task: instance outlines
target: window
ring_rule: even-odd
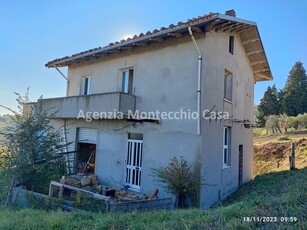
[[[226,167],[231,166],[231,127],[224,127],[223,142],[223,167]]]
[[[132,94],[133,86],[133,69],[128,69],[130,70],[124,70],[122,73],[122,92],[130,94]]]
[[[232,73],[226,70],[225,69],[224,80],[224,99],[229,100],[227,101],[232,101],[232,89],[233,81],[233,77]]]
[[[128,136],[128,149],[126,163],[126,184],[130,186],[130,188],[136,190],[140,190],[141,180],[141,175],[142,177],[141,170],[142,165],[143,149],[143,134],[135,134],[129,133]]]
[[[229,54],[230,52],[233,56],[234,52],[234,36],[230,36],[229,39]]]
[[[92,77],[84,77],[82,78],[81,87],[81,95],[90,95],[91,93],[92,81]]]

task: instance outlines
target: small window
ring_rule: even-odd
[[[128,133],[128,139],[135,140],[143,140],[143,134],[132,133]]]
[[[224,78],[224,99],[229,100],[227,101],[232,101],[232,99],[233,77],[232,73],[226,70],[225,69]]]
[[[133,69],[128,69],[130,70],[124,70],[122,73],[122,92],[130,94],[132,94],[133,86]]]
[[[231,127],[224,127],[223,142],[223,167],[226,167],[231,166]]]
[[[92,78],[90,77],[84,77],[82,78],[81,91],[81,95],[90,95],[91,93],[92,81],[91,83]]]
[[[234,54],[234,36],[230,36],[229,39],[229,53]]]

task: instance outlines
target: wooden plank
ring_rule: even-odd
[[[258,42],[261,40],[258,38],[254,39],[250,39],[242,42],[243,47],[244,46],[251,43]]]
[[[228,22],[223,24],[217,27],[215,27],[215,31],[218,32],[216,31],[222,30],[224,32],[231,29],[232,28],[238,25],[238,23],[236,22],[230,21]]]
[[[192,28],[191,29],[197,33],[202,33],[203,32],[201,28],[197,26],[192,26]]]
[[[293,142],[291,144],[291,154],[289,158],[290,162],[290,170],[294,170],[295,168],[295,146]]]
[[[265,52],[262,50],[259,50],[255,51],[249,52],[245,55],[249,56],[260,53],[261,53]]]
[[[158,37],[156,38],[150,38],[149,41],[163,42],[164,40],[164,38]]]
[[[53,197],[53,186],[50,182],[49,191],[49,197]]]
[[[132,44],[134,46],[146,46],[149,44],[146,42],[137,42]]]
[[[174,36],[173,37],[179,38],[183,36],[182,33],[169,33],[166,35],[170,36]]]
[[[110,212],[117,212],[121,211],[123,212],[135,210],[144,210],[148,211],[160,209],[164,209],[171,210],[174,208],[173,199],[171,198],[158,198],[160,199],[147,200],[135,201],[131,202],[117,203],[111,203],[110,206]]]
[[[59,182],[52,181],[49,183],[53,186],[61,187],[62,185],[65,188],[75,191],[79,191],[93,196],[94,198],[102,200],[109,201],[110,199],[110,197],[101,195],[87,190],[71,186],[59,183]]]
[[[266,68],[263,69],[255,70],[254,73],[255,74],[267,71],[271,70],[267,68]]]
[[[262,60],[260,61],[255,61],[250,63],[252,66],[265,63],[268,62],[266,60]]]

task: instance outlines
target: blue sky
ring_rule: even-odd
[[[307,0],[259,0],[255,1],[237,0],[154,0],[150,1],[144,0],[111,0],[107,1],[101,0],[32,0],[22,1],[10,0],[12,1],[1,1],[0,6],[0,104],[12,107],[16,107],[14,92],[24,93],[29,85],[31,100],[36,100],[41,94],[45,98],[65,96],[66,87],[65,81],[55,69],[49,69],[44,66],[48,61],[100,46],[104,46],[131,34],[137,34],[189,19],[210,12],[218,12],[223,13],[227,10],[234,9],[237,13],[237,17],[253,21],[257,23],[275,81],[257,83],[255,87],[255,103],[259,103],[267,86],[274,84],[279,88],[283,87],[289,72],[295,61],[300,60],[307,68]],[[0,108],[0,115],[8,112]],[[68,70],[62,69],[65,74]]]

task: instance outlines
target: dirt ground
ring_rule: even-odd
[[[295,145],[296,155],[296,168],[302,168],[307,167],[307,139],[306,135],[300,136],[296,135],[295,139],[288,141],[279,142],[275,141],[277,137],[268,137],[264,138],[260,141],[258,137],[256,142],[255,140],[254,149],[254,176],[260,175],[265,173],[278,171],[289,170],[289,156],[291,152],[291,145],[292,141]]]

